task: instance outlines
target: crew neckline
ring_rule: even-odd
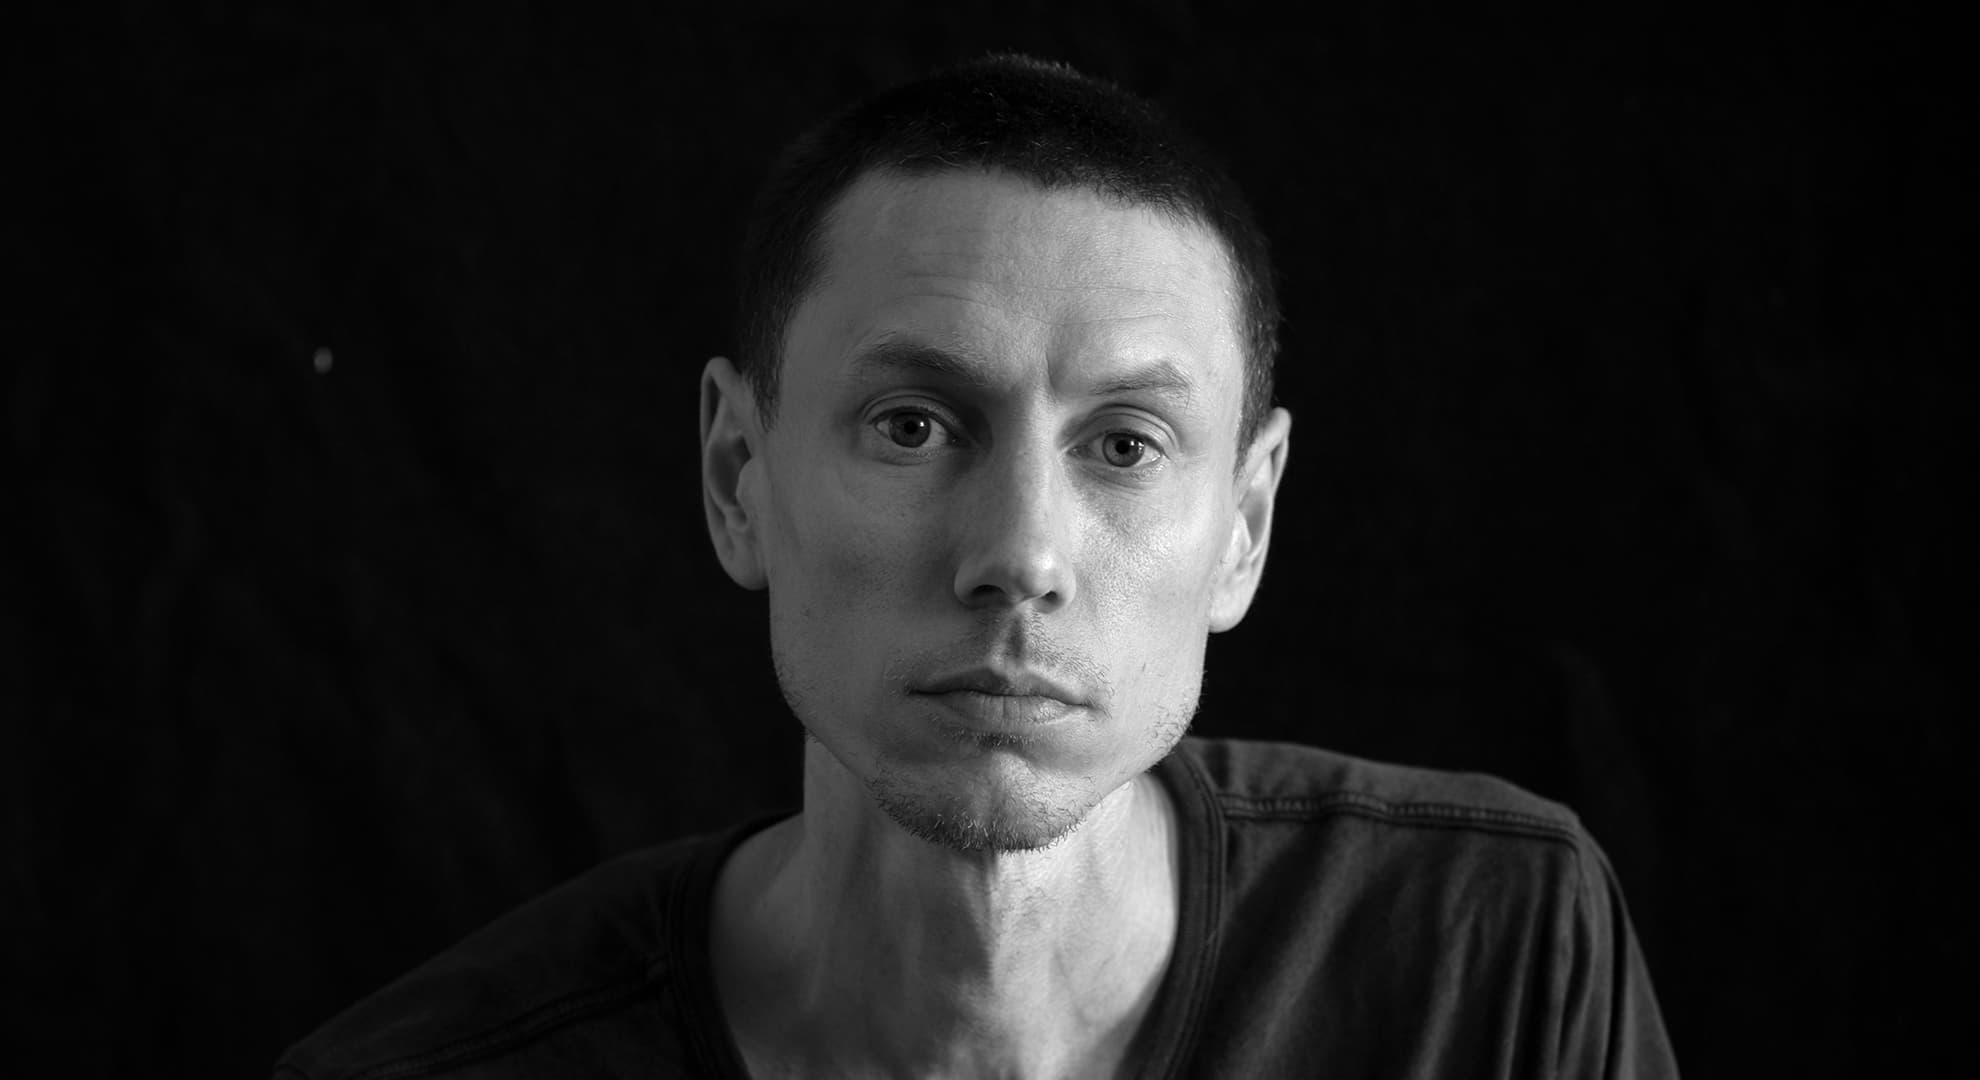
[[[1132,1049],[1127,1074],[1154,1079],[1180,1076],[1194,1046],[1216,961],[1216,931],[1221,915],[1223,855],[1217,803],[1207,778],[1191,752],[1195,739],[1187,738],[1150,770],[1172,799],[1178,831],[1178,904],[1176,934],[1167,970]],[[703,1074],[730,1080],[749,1080],[748,1069],[722,1006],[715,983],[710,947],[713,894],[721,869],[738,848],[757,832],[797,815],[795,811],[759,817],[710,836],[697,849],[665,899],[666,953],[657,959],[674,973],[675,997],[686,1029],[682,1036]]]

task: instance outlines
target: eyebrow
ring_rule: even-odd
[[[916,373],[942,376],[950,380],[976,386],[989,385],[984,364],[967,355],[918,341],[897,339],[881,341],[862,350],[854,356],[846,371],[848,379],[861,380],[901,374]]]
[[[1150,392],[1190,399],[1195,397],[1197,384],[1178,363],[1165,359],[1147,365],[1091,387],[1089,393],[1093,396],[1111,396]]]
[[[855,381],[912,373],[938,376],[968,386],[988,386],[993,381],[987,377],[987,365],[966,352],[949,350],[919,340],[884,340],[858,352],[847,367],[846,378]],[[1197,383],[1180,364],[1170,359],[1162,359],[1101,381],[1085,389],[1084,396],[1103,397],[1150,393],[1174,397],[1193,404],[1197,394]]]

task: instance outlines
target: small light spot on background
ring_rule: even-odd
[[[312,362],[315,372],[320,375],[329,373],[334,363],[334,359],[331,350],[327,347],[319,347],[314,351]]]

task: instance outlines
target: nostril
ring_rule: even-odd
[[[1055,571],[1026,573],[1020,572],[987,575],[978,578],[975,586],[958,590],[959,598],[972,607],[1013,607],[1028,605],[1045,610],[1055,609],[1063,603],[1067,594],[1063,577]]]
[[[987,486],[975,491],[975,506],[958,523],[954,595],[959,602],[972,607],[1033,605],[1049,609],[1070,602],[1073,582],[1067,543],[1071,525],[1049,482],[1041,482],[1037,468],[1014,467],[982,474]]]
[[[991,584],[982,584],[975,587],[971,594],[972,598],[987,601],[1007,600],[1011,602],[1034,601],[1045,603],[1057,602],[1060,593],[1052,589],[1037,591],[1026,589],[1022,587],[1010,587]]]

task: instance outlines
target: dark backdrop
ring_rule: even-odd
[[[1940,626],[1970,598],[1972,404],[1939,371],[1970,351],[1971,168],[1953,164],[1971,122],[1936,28],[1889,9],[1847,22],[1811,9],[1436,19],[1361,2],[1284,15],[1158,3],[1130,21],[1035,4],[795,5],[756,18],[492,6],[376,17],[325,6],[108,4],[15,34],[14,256],[31,277],[5,372],[4,941],[0,958],[25,1046],[67,1054],[65,1074],[252,1075],[324,1017],[498,913],[606,856],[793,803],[800,738],[771,686],[761,597],[734,590],[709,553],[697,497],[694,396],[700,363],[728,346],[729,260],[741,203],[777,144],[831,103],[994,46],[1058,56],[1153,96],[1225,151],[1276,241],[1288,315],[1281,397],[1298,419],[1268,580],[1250,620],[1214,643],[1201,732],[1301,740],[1386,759],[1497,772],[1578,809],[1620,870],[1681,1058],[1692,1076],[1895,1074],[1964,1039],[1974,962],[1972,836],[1951,718],[1970,699]]]

